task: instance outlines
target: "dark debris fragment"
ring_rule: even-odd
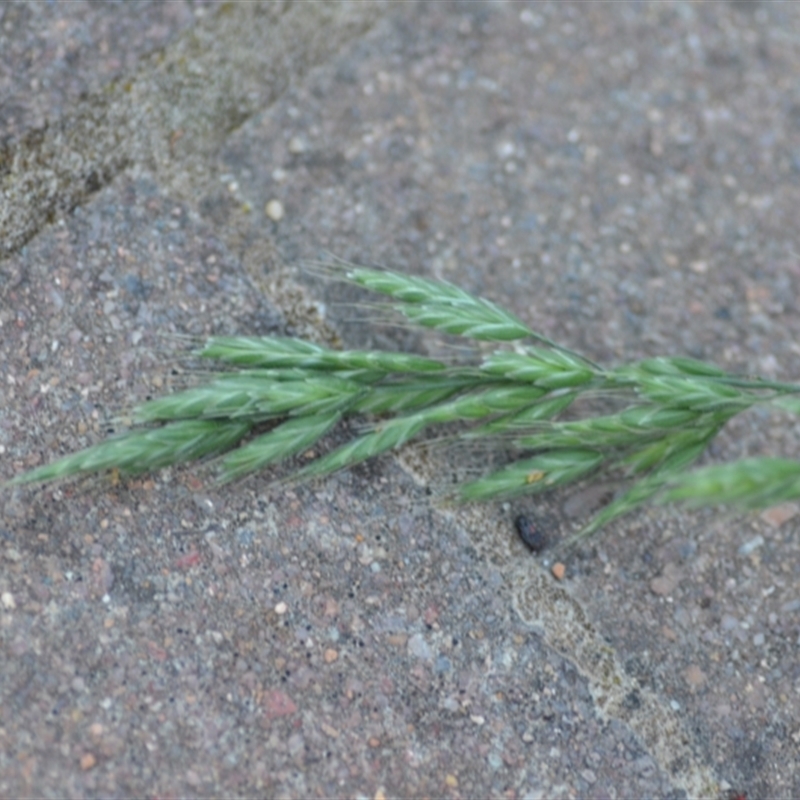
[[[547,545],[547,538],[537,525],[524,515],[519,515],[515,520],[515,526],[521,539],[532,552],[537,553],[541,552]]]

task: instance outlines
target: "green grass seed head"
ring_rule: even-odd
[[[328,265],[328,270],[388,298],[390,306],[420,326],[485,342],[516,342],[514,351],[499,349],[469,366],[456,366],[415,354],[361,350],[339,351],[290,337],[212,337],[196,354],[226,368],[206,384],[141,404],[132,415],[139,428],[15,477],[10,484],[45,481],[114,468],[133,473],[227,452],[220,462],[220,479],[231,480],[310,449],[344,417],[369,415],[372,428],[295,472],[295,479],[311,479],[345,468],[401,446],[432,425],[456,426],[452,437],[465,443],[496,439],[526,451],[523,458],[461,487],[462,500],[488,500],[565,485],[591,475],[602,467],[624,473],[632,484],[584,528],[585,535],[652,498],[696,504],[728,503],[754,509],[789,499],[800,499],[800,462],[784,459],[755,459],[686,472],[728,420],[756,403],[769,403],[800,414],[800,386],[731,375],[714,366],[689,358],[657,357],[608,370],[536,333],[510,312],[446,282],[365,267]],[[553,422],[579,398],[599,396],[611,401],[622,411]],[[236,449],[251,430],[262,431],[265,424],[274,426]]]

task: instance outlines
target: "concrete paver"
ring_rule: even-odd
[[[791,4],[579,3],[538,3],[332,4],[325,36],[314,28],[313,4],[269,4],[263,30],[226,5],[190,22],[182,9],[158,29],[158,60],[138,49],[156,8],[131,21],[130,49],[109,100],[103,100],[103,60],[81,80],[98,94],[75,100],[63,68],[46,59],[32,77],[61,75],[66,100],[44,135],[26,132],[41,120],[35,100],[13,123],[3,174],[0,429],[6,476],[102,437],[121,408],[189,380],[174,356],[185,344],[173,334],[295,332],[349,343],[436,350],[438,343],[377,325],[349,291],[285,267],[322,252],[442,277],[498,300],[545,333],[604,362],[681,352],[752,372],[797,375],[797,163],[795,9]],[[11,796],[173,795],[563,797],[797,796],[800,792],[794,755],[800,730],[797,509],[754,518],[654,508],[621,521],[571,558],[562,584],[516,538],[512,519],[522,510],[558,537],[574,529],[588,494],[449,511],[435,497],[444,474],[476,469],[476,459],[410,450],[306,487],[275,491],[267,474],[220,490],[202,469],[184,468],[119,483],[111,479],[4,493],[0,525],[1,646],[0,793]],[[763,452],[797,453],[797,431],[789,420],[753,414],[731,426],[715,446],[718,459]],[[276,79],[260,81],[260,37],[289,19],[280,59]],[[104,30],[108,7],[92,3],[68,30]],[[39,16],[22,27],[49,31],[48,48],[59,48],[58,25]],[[76,154],[45,191],[40,176],[67,154]],[[117,119],[125,120],[114,144],[102,145]],[[194,78],[211,65],[217,74],[209,87]],[[86,169],[114,163],[90,184]],[[269,201],[281,202],[283,217],[265,211]],[[237,102],[213,106],[230,89]]]

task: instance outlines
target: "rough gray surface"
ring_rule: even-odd
[[[367,29],[379,14],[379,5],[371,1],[328,4],[291,2],[222,4],[215,15],[207,15],[169,46],[151,54],[138,71],[80,99],[72,109],[50,125],[36,128],[0,151],[0,168],[6,201],[0,216],[3,255],[16,251],[49,220],[69,211],[127,167],[153,169],[174,192],[196,192],[207,179],[207,163],[226,136],[308,70],[331,55],[346,41]]]
[[[750,518],[657,509],[623,520],[569,561],[566,582],[557,585],[514,537],[512,518],[522,509],[558,536],[570,532],[590,494],[451,512],[435,501],[443,467],[475,468],[408,451],[311,486],[276,493],[263,475],[219,491],[192,467],[119,484],[113,478],[3,494],[0,524],[0,793],[4,796],[282,796],[725,797],[731,788],[755,798],[800,796],[796,754],[800,731],[800,547],[797,508]],[[298,34],[294,54],[304,64],[327,62],[280,95],[266,83],[234,131],[202,108],[201,148],[169,159],[131,158],[47,225],[33,201],[30,236],[6,239],[0,273],[0,436],[5,476],[101,438],[118,410],[184,380],[169,355],[181,347],[169,334],[294,331],[330,339],[334,325],[348,343],[436,347],[364,321],[350,294],[299,275],[307,290],[294,290],[282,265],[329,250],[343,257],[443,277],[500,301],[549,336],[606,362],[657,354],[690,354],[738,369],[788,378],[800,374],[797,304],[799,235],[794,220],[800,186],[796,29],[800,12],[793,4],[579,3],[391,4],[376,27],[332,56]],[[159,33],[165,63],[204,64],[205,53],[185,50],[192,36],[216,34],[218,85],[234,86],[248,45],[238,44],[224,7],[181,35],[182,10]],[[752,414],[733,425],[716,446],[716,457],[799,451],[794,422]],[[136,77],[130,119],[160,101],[157,65],[137,59],[151,18],[131,16],[117,82]],[[65,66],[41,58],[32,71],[60,89],[62,120],[76,120],[90,100],[75,100]],[[37,101],[9,129],[9,153],[36,139]],[[23,23],[50,48],[62,47],[54,19],[39,13]],[[124,152],[140,153],[158,127],[126,127]],[[93,3],[82,10],[84,30],[104,30],[109,6]],[[86,87],[102,93],[104,61],[87,56]],[[19,159],[2,176],[4,192],[31,176]],[[264,213],[268,201],[280,200],[286,215],[276,223]],[[190,119],[198,97],[191,82],[180,113]],[[296,6],[275,4],[269,13],[296,14]]]
[[[22,135],[30,129],[40,127],[73,110],[74,104],[87,93],[100,91],[114,79],[135,73],[142,58],[163,47],[183,30],[220,3],[191,3],[184,0],[162,3],[152,0],[142,0],[136,4],[92,3],[81,0],[65,3],[5,3],[0,9],[0,140]]]

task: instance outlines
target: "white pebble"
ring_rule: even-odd
[[[496,151],[499,158],[503,159],[507,159],[511,157],[515,154],[515,146],[513,142],[505,141],[498,144]]]
[[[274,610],[276,614],[281,615],[285,614],[288,610],[288,606],[285,602],[281,601],[275,606]]]
[[[16,609],[16,602],[12,594],[6,591],[0,595],[0,603],[4,609],[11,610]]]
[[[283,204],[278,199],[273,199],[268,202],[265,207],[265,213],[273,221],[277,222],[283,219],[285,213]]]
[[[745,556],[749,555],[764,544],[764,538],[760,534],[739,547],[738,552],[739,556]]]
[[[305,142],[300,136],[293,136],[288,143],[288,149],[291,154],[298,155],[303,153],[308,149]]]
[[[413,657],[428,661],[433,660],[433,652],[429,644],[425,641],[424,636],[420,633],[414,633],[409,639],[407,645],[408,653]]]

